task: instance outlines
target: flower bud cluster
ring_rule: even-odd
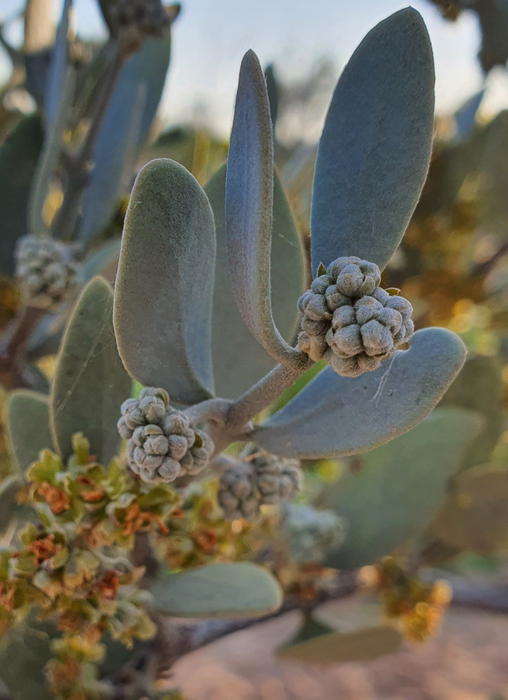
[[[301,489],[302,477],[298,462],[294,460],[286,460],[262,451],[254,451],[254,448],[249,448],[249,452],[242,462],[224,471],[219,481],[218,502],[224,512],[224,517],[229,520],[235,520],[241,518],[248,520],[254,520],[259,514],[261,505],[275,505],[284,500],[288,500],[296,496]]]
[[[58,240],[28,235],[19,240],[17,246],[15,254],[16,264],[16,276],[19,282],[23,299],[27,305],[50,311],[55,310],[75,293],[79,283],[79,265],[74,256],[73,248]]]
[[[451,590],[449,584],[445,581],[439,580],[427,585],[415,577],[408,575],[393,557],[385,557],[376,565],[365,567],[360,571],[360,581],[367,588],[379,593],[383,602],[385,614],[388,619],[397,621],[404,636],[411,641],[422,642],[439,631],[441,621],[451,599]]]
[[[146,39],[162,37],[171,26],[171,18],[160,0],[102,0],[101,4],[106,21],[113,36],[130,52],[138,51]]]
[[[121,411],[122,415],[118,423],[119,434],[127,441],[126,453],[128,466],[146,483],[171,482],[181,476],[198,474],[208,465],[214,446],[208,435],[203,431],[192,427],[185,413],[171,408],[168,393],[162,389],[144,388],[137,399],[129,399],[122,404]]]
[[[330,510],[319,511],[308,505],[291,504],[286,506],[282,526],[282,531],[288,545],[289,560],[303,564],[321,564],[330,550],[338,548],[344,542],[345,530],[343,518],[339,517],[334,511]]]
[[[298,306],[303,315],[301,331],[298,338],[298,347],[314,361],[324,359],[340,376],[355,377],[378,368],[381,362],[391,357],[399,347],[408,341],[414,331],[411,305],[405,298],[391,295],[380,287],[381,277],[379,268],[374,264],[355,257],[341,257],[336,260],[313,281],[310,289],[299,299]]]

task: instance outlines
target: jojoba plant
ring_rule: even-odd
[[[167,158],[151,161],[138,175],[127,210],[115,289],[98,276],[85,286],[66,326],[49,398],[32,392],[15,392],[10,398],[7,417],[12,450],[20,471],[3,494],[10,520],[9,541],[0,558],[2,621],[7,637],[19,627],[28,630],[44,621],[54,654],[44,671],[51,693],[57,698],[142,697],[155,694],[157,648],[167,664],[222,633],[205,621],[193,637],[162,617],[255,617],[276,611],[282,604],[281,578],[249,559],[244,535],[266,506],[293,499],[301,487],[300,461],[360,454],[405,439],[406,449],[436,442],[447,465],[460,459],[460,449],[478,429],[475,416],[451,409],[428,417],[464,363],[465,347],[455,334],[437,327],[414,332],[410,302],[383,288],[382,271],[399,245],[426,179],[432,142],[434,73],[430,41],[419,13],[406,8],[377,25],[358,47],[337,83],[321,137],[314,181],[311,232],[311,283],[306,292],[302,249],[273,162],[273,134],[265,77],[255,54],[249,50],[242,61],[227,165],[203,188],[184,167]],[[283,531],[303,572],[286,590],[294,607],[306,609],[304,632],[279,652],[282,657],[330,663],[364,647],[359,659],[399,648],[401,632],[387,625],[365,628],[352,636],[326,629],[311,618],[312,610],[334,586],[315,583],[324,565],[346,570],[373,563],[407,537],[423,532],[430,517],[426,509],[411,509],[406,530],[387,507],[386,528],[375,528],[384,538],[372,558],[365,543],[354,551],[345,520],[332,514],[285,510]],[[112,33],[133,46],[159,16],[143,3],[142,21],[133,33],[130,20],[139,15],[125,2],[106,13]],[[68,276],[52,276],[49,259],[39,271],[47,282],[30,285],[53,300]],[[299,380],[299,392],[274,413],[269,407]],[[216,499],[192,491],[214,476]],[[435,591],[422,589],[411,605],[434,604]],[[446,487],[447,469],[431,482],[437,499]],[[16,681],[0,673],[16,697],[31,697],[15,689]],[[355,565],[336,565],[344,548]],[[134,646],[134,652],[118,652],[115,641]],[[130,670],[130,683],[117,681],[122,668]],[[208,555],[222,541],[211,564],[194,547]],[[301,639],[319,638],[311,653]],[[365,507],[352,491],[350,507]],[[323,358],[328,365],[316,373],[313,364]],[[283,221],[282,241],[271,240]],[[132,396],[132,379],[144,388]],[[426,636],[421,621],[413,636]],[[33,259],[21,244],[19,257]],[[308,555],[315,541],[319,557]]]

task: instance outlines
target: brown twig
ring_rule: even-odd
[[[163,633],[164,645],[157,649],[159,657],[159,667],[161,672],[169,670],[178,659],[200,648],[231,634],[279,617],[288,612],[298,610],[309,610],[309,604],[296,598],[288,598],[279,610],[266,616],[239,620],[206,620],[193,624],[180,624],[175,622],[167,621],[163,618],[158,621],[163,627]],[[356,571],[338,574],[333,588],[320,592],[318,596],[312,603],[312,609],[326,602],[351,596],[358,588]]]

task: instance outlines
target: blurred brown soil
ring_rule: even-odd
[[[278,662],[273,650],[291,635],[298,625],[298,614],[292,613],[234,634],[187,656],[175,665],[170,687],[181,687],[187,700],[492,700],[495,696],[508,698],[508,615],[457,607],[448,612],[441,635],[422,645],[407,645],[401,652],[366,663],[352,663],[329,666],[306,665],[290,661]],[[364,616],[357,603],[342,601],[327,605],[320,618],[334,623]]]

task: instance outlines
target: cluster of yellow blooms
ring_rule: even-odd
[[[442,618],[451,600],[451,588],[447,582],[441,580],[427,584],[408,574],[393,557],[385,557],[376,565],[364,567],[359,574],[360,582],[367,588],[380,594],[384,607],[384,612],[388,619],[398,621],[401,631],[406,638],[415,642],[421,642],[438,632]]]
[[[29,491],[23,498],[32,505],[37,518],[17,534],[16,546],[0,549],[0,634],[20,623],[31,613],[37,611],[39,620],[52,619],[61,635],[53,644],[54,657],[46,667],[49,688],[56,697],[66,700],[86,700],[88,690],[96,679],[96,664],[101,661],[105,650],[100,640],[106,634],[130,647],[135,639],[149,639],[155,632],[155,626],[146,612],[149,594],[135,585],[144,574],[144,567],[134,567],[127,554],[133,548],[135,533],[142,531],[168,533],[167,520],[180,499],[168,484],[148,485],[131,475],[114,459],[107,468],[99,465],[89,453],[89,443],[80,435],[74,437],[74,453],[66,466],[57,455],[46,449],[28,471]]]

